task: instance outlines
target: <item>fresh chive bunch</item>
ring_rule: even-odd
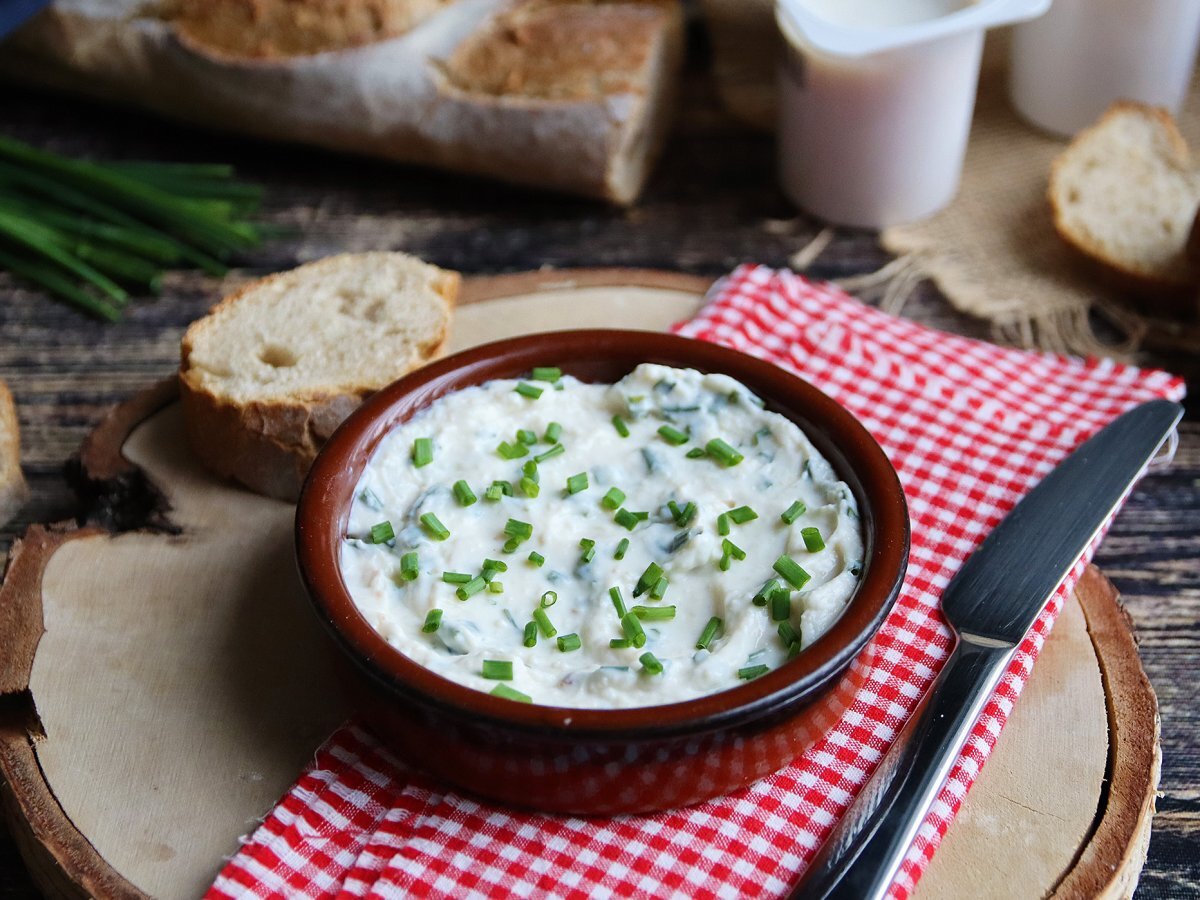
[[[90,313],[110,321],[118,320],[129,299],[129,290],[159,291],[164,269],[195,266],[212,275],[225,274],[227,258],[261,243],[262,229],[248,220],[261,203],[261,187],[234,181],[231,165],[146,162],[99,163],[69,158],[0,135],[0,266]]]

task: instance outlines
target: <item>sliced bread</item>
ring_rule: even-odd
[[[1188,259],[1185,249],[1200,197],[1200,171],[1192,163],[1186,143],[1167,110],[1121,100],[1111,106],[1094,125],[1082,131],[1053,163],[1048,192],[1057,231],[1066,241],[1100,264],[1130,289],[1159,298],[1176,311],[1195,298],[1200,276],[1200,267]]]
[[[212,470],[267,496],[295,500],[313,458],[330,434],[368,395],[434,357],[446,339],[460,280],[458,275],[400,253],[374,252],[331,257],[250,283],[223,300],[208,315],[189,326],[181,345],[180,387],[188,439],[198,458]]]
[[[20,466],[20,446],[19,429],[15,403],[9,390],[4,382],[0,380],[0,528],[12,520],[28,497],[29,491]]]

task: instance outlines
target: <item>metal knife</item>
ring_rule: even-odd
[[[947,780],[950,771],[979,716],[1033,622],[1181,418],[1181,405],[1160,399],[1145,403],[1122,415],[1085,442],[1037,484],[999,523],[951,580],[941,599],[941,609],[957,640],[954,650],[922,703],[819,852],[792,897],[875,900],[886,895],[917,832]]]

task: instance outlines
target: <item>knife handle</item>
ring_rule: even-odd
[[[909,721],[818,853],[792,897],[796,900],[843,900],[875,900],[885,897],[916,834],[946,782],[951,769],[987,701],[1015,653],[1015,645],[963,634],[918,711]]]

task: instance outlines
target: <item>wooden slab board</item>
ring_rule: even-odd
[[[48,893],[110,897],[195,897],[307,762],[315,748],[346,714],[332,684],[319,636],[294,571],[291,537],[293,507],[220,482],[199,467],[182,441],[179,409],[170,380],[118,407],[83,446],[80,460],[107,521],[128,521],[130,508],[150,527],[117,533],[107,528],[33,528],[15,548],[0,596],[0,768],[8,783],[0,798],[36,880]],[[997,747],[917,891],[924,898],[1128,895],[1141,869],[1157,781],[1157,710],[1112,586],[1091,569],[1062,615]],[[623,270],[537,273],[468,280],[451,349],[525,332],[591,325],[661,329],[694,313],[708,282],[691,276]]]

